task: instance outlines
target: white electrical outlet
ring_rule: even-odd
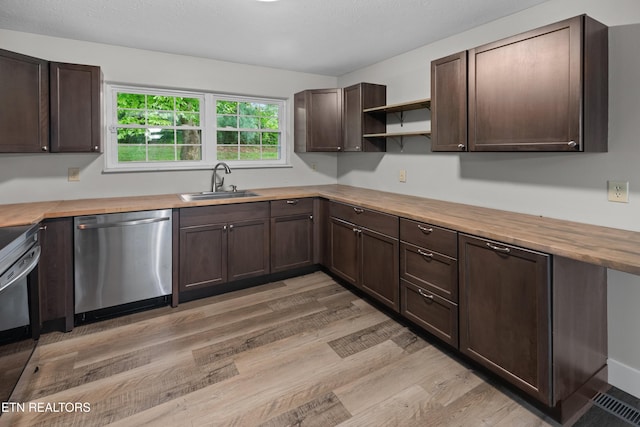
[[[405,181],[406,183],[406,170],[402,169],[404,170],[400,170],[399,175],[399,181],[404,183]]]
[[[629,203],[629,181],[608,181],[608,201],[616,202]]]
[[[80,181],[80,169],[78,168],[68,168],[68,181],[71,182],[75,182]]]

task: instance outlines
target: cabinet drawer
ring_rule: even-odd
[[[402,242],[400,246],[400,277],[454,302],[458,302],[458,282],[457,261],[453,258],[409,244]]]
[[[400,221],[400,240],[410,243],[457,259],[457,233],[454,231],[438,227],[428,224],[402,218]]]
[[[422,288],[401,279],[401,314],[434,335],[456,348],[458,348],[458,308],[457,304],[451,302]]]
[[[331,216],[335,217],[386,235],[397,238],[399,234],[398,228],[399,218],[395,216],[357,206],[335,202],[331,202],[330,211]]]
[[[311,214],[313,211],[313,198],[309,198],[295,199],[291,199],[271,201],[271,217],[284,216],[308,213]]]
[[[180,209],[180,227],[185,227],[211,224],[235,222],[254,219],[269,218],[269,202],[256,202],[252,203],[242,203],[223,205],[205,206]]]

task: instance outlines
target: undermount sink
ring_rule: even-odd
[[[211,200],[231,198],[239,198],[257,196],[257,194],[249,191],[244,191],[212,192],[208,192],[190,193],[180,194],[180,198],[184,201],[190,201]]]

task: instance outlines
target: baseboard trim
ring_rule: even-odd
[[[640,399],[640,369],[634,368],[613,359],[608,359],[609,374],[609,378],[608,380],[610,384]]]

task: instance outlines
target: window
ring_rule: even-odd
[[[194,169],[210,168],[219,161],[223,161],[234,167],[286,166],[286,153],[283,129],[284,100],[153,89],[109,85],[108,90],[110,102],[107,107],[109,130],[105,150],[107,171],[141,170]]]

